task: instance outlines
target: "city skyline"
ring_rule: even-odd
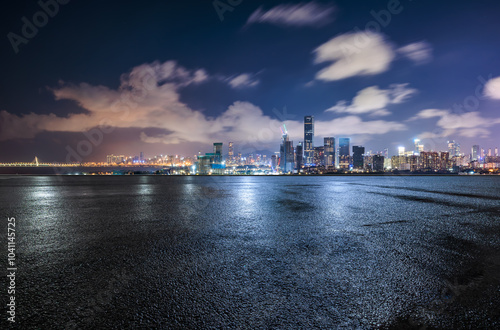
[[[280,126],[287,125],[290,141],[304,142],[305,163],[312,161],[310,146],[324,146],[325,137],[350,138],[350,146],[364,146],[368,151],[389,149],[392,154],[400,145],[410,150],[417,138],[427,150],[448,150],[448,141],[456,140],[465,154],[475,145],[495,149],[500,143],[500,95],[499,46],[492,31],[500,29],[494,13],[499,4],[490,0],[479,6],[467,1],[456,1],[453,6],[434,2],[388,1],[311,1],[307,2],[269,1],[264,4],[242,3],[222,9],[213,6],[212,2],[190,1],[173,4],[154,2],[144,8],[131,1],[107,2],[94,11],[97,2],[78,3],[46,0],[41,2],[17,3],[3,18],[2,66],[0,109],[0,162],[32,160],[35,156],[48,161],[65,161],[71,149],[86,161],[101,161],[109,154],[130,155],[141,151],[148,155],[173,154],[189,156],[208,151],[214,141],[234,142],[244,154],[278,152],[281,138]],[[311,143],[306,143],[302,120],[305,116],[313,116],[315,132]],[[80,40],[92,40],[94,47],[81,48]],[[96,22],[86,30],[87,21]]]

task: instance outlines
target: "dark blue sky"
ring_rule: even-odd
[[[354,144],[362,144],[375,151],[388,148],[393,154],[401,144],[410,149],[414,138],[421,137],[427,149],[444,150],[448,139],[458,140],[467,154],[472,144],[494,148],[500,144],[500,38],[500,4],[496,1],[265,1],[243,1],[224,13],[222,22],[212,1],[81,1],[71,0],[39,26],[37,35],[19,44],[17,54],[9,39],[14,34],[23,38],[23,16],[32,24],[34,15],[43,21],[40,5],[35,1],[15,1],[1,12],[0,139],[0,161],[31,160],[36,155],[43,160],[64,160],[71,149],[87,160],[103,160],[106,154],[182,154],[188,156],[198,151],[209,152],[211,142],[234,140],[243,151],[277,150],[279,145],[279,124],[284,120],[296,145],[301,139],[303,115],[315,115],[317,145],[323,136],[351,137]],[[96,128],[103,120],[113,128],[107,131]],[[375,19],[373,12],[382,15],[383,24]]]

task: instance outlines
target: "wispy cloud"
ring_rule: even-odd
[[[500,123],[500,118],[483,118],[479,112],[470,112],[459,114],[454,113],[450,110],[434,109],[428,109],[420,111],[416,116],[409,119],[409,121],[414,121],[424,119],[439,118],[436,124],[443,131],[439,133],[426,132],[421,135],[422,138],[429,138],[446,137],[454,135],[457,135],[465,137],[487,137],[491,134],[489,128]]]
[[[330,63],[327,67],[323,69],[316,74],[316,79],[324,81],[334,81],[356,76],[376,75],[385,72],[389,69],[391,64],[397,57],[397,52],[393,43],[388,40],[385,36],[379,33],[364,31],[358,31],[339,35],[320,46],[313,51],[315,58],[315,64]],[[430,59],[429,54],[430,45],[426,43],[416,43],[400,48],[401,52],[415,61],[422,61]]]
[[[316,64],[332,62],[325,68],[316,74],[316,79],[326,81],[334,81],[360,75],[372,75],[384,72],[388,69],[395,56],[392,45],[385,40],[382,35],[374,33],[359,32],[357,33],[349,33],[338,36],[334,38],[317,48],[314,52],[316,56],[315,61]]]
[[[254,12],[249,18],[246,25],[257,23],[267,23],[282,26],[323,26],[330,23],[334,20],[335,7],[332,5],[325,5],[312,1],[313,2],[301,3],[295,5],[285,4],[277,6],[266,11],[261,7]]]
[[[246,73],[230,77],[225,79],[231,87],[235,89],[239,89],[253,87],[257,86],[260,82],[260,80],[255,77],[255,75],[247,73]]]
[[[53,114],[43,115],[33,113],[20,116],[4,111],[0,111],[0,140],[31,138],[42,132],[85,132],[93,128],[103,125],[116,128],[139,128],[143,132],[136,138],[148,143],[178,144],[191,142],[202,143],[209,143],[213,141],[256,141],[261,146],[274,146],[280,139],[280,127],[282,122],[264,114],[261,108],[249,102],[236,101],[220,114],[213,117],[206,117],[203,112],[191,108],[180,100],[180,90],[186,86],[208,81],[203,70],[190,70],[180,67],[176,62],[171,61],[162,63],[143,64],[122,75],[120,87],[115,89],[104,86],[95,86],[85,83],[76,85],[63,83],[59,86],[51,90],[57,100],[70,100],[79,104],[87,112],[69,114],[63,118]],[[366,134],[371,135],[384,134],[391,131],[407,129],[404,124],[384,120],[366,121],[353,115],[326,121],[317,121],[317,133],[323,135],[347,134],[352,135]],[[295,139],[302,139],[303,125],[302,121],[288,120],[286,124]],[[154,135],[145,133],[151,128],[162,130]]]
[[[402,56],[406,57],[411,60],[416,64],[424,64],[430,62],[432,58],[432,52],[433,50],[431,45],[424,41],[416,42],[400,48],[397,50]]]
[[[397,104],[405,102],[410,97],[418,92],[416,89],[410,88],[407,86],[410,84],[393,84],[387,89],[381,89],[377,86],[368,87],[358,92],[351,102],[344,101],[339,101],[336,105],[324,111],[331,112],[357,114],[369,114],[373,116],[384,116],[392,114],[385,108],[392,104]]]

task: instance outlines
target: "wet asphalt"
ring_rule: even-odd
[[[289,329],[294,328],[422,329],[500,328],[500,177],[154,177],[148,176],[126,177],[5,177],[0,177],[0,208],[2,216],[1,255],[6,256],[6,217],[16,217],[17,274],[16,279],[16,325],[22,329],[185,328]],[[2,256],[0,266],[5,272],[7,259]],[[1,323],[6,324],[6,307]],[[8,299],[2,287],[2,301]],[[3,288],[9,285],[4,277]]]

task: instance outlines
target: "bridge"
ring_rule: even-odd
[[[156,168],[175,167],[170,164],[171,163],[165,164],[120,164],[98,163],[94,162],[82,163],[55,163],[57,162],[50,163],[46,163],[42,162],[36,157],[30,162],[20,162],[0,163],[0,167],[98,167],[121,168],[131,168],[152,167]],[[182,166],[176,166],[179,167],[184,167]]]
[[[4,163],[0,163],[0,167],[69,167],[86,166],[82,164],[78,164],[56,163],[46,163],[40,162],[37,156],[30,162],[22,162]]]

